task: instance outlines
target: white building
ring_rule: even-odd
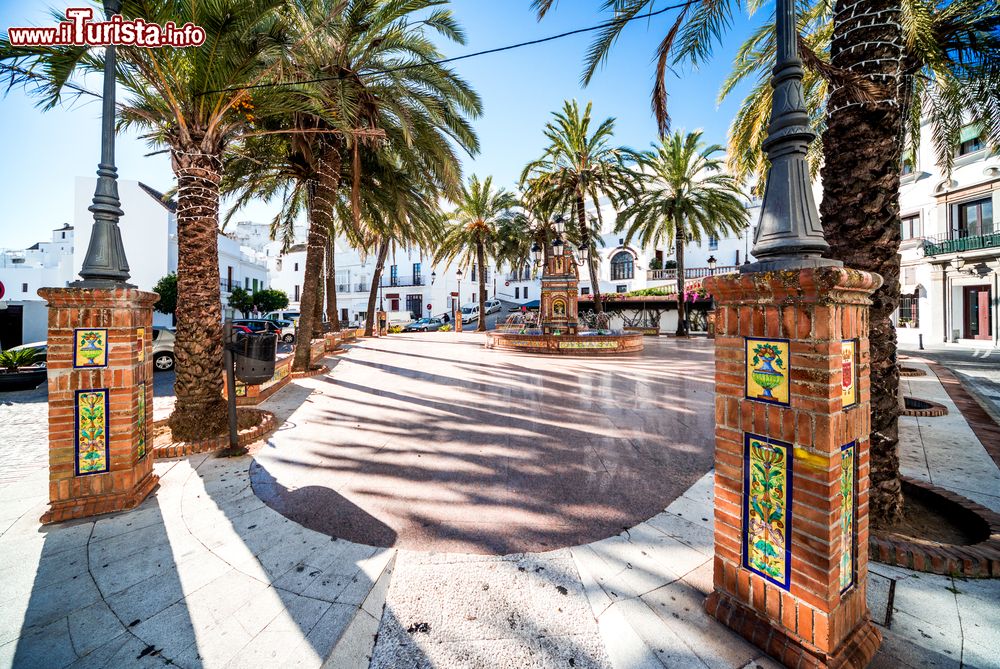
[[[47,327],[47,314],[45,303],[36,295],[40,287],[64,286],[74,279],[73,266],[74,228],[67,223],[51,232],[51,241],[37,243],[25,250],[0,250],[0,350],[24,343],[45,340]]]
[[[36,291],[44,287],[63,287],[77,279],[86,254],[92,228],[93,215],[89,210],[96,185],[96,178],[78,177],[75,183],[74,226],[66,225],[53,231],[50,242],[39,242],[28,249],[0,251],[0,279],[4,294],[0,300],[0,344],[3,348],[46,339],[47,309]],[[118,187],[123,213],[119,225],[131,276],[128,282],[143,290],[152,290],[161,277],[177,271],[177,236],[176,203],[144,184],[130,180],[118,180]],[[227,302],[229,291],[238,286],[251,290],[268,286],[267,263],[264,255],[220,233],[219,240],[219,265],[224,315],[234,315]],[[153,325],[169,326],[172,321],[171,317],[154,311]]]
[[[902,297],[897,317],[899,343],[917,345],[921,334],[925,343],[957,343],[969,346],[1000,346],[1000,299],[1000,226],[995,212],[1000,211],[1000,156],[988,149],[972,126],[963,129],[962,144],[950,179],[937,163],[929,125],[924,125],[919,153],[905,162],[900,195],[902,235],[900,280]]]

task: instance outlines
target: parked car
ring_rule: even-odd
[[[418,317],[409,311],[389,311],[387,314],[387,326],[404,326],[414,322]]]
[[[295,326],[293,322],[284,320],[254,319],[240,319],[232,321],[234,326],[239,325],[249,328],[253,333],[272,332],[277,334],[279,339],[286,343],[291,343],[295,341]]]
[[[486,306],[486,313],[489,314],[501,311],[502,309],[502,305],[499,299],[494,297],[487,300],[485,304]]]
[[[174,349],[175,343],[175,337],[174,332],[170,329],[159,327],[153,327],[151,335],[152,337],[152,358],[154,371],[170,371],[174,369],[175,365]]]
[[[480,311],[478,304],[470,303],[469,304],[463,305],[461,309],[462,319],[462,324],[474,322],[478,320]]]
[[[421,318],[403,327],[403,332],[426,332],[437,331],[446,324],[442,318]]]
[[[267,320],[278,321],[282,320],[286,321],[290,321],[297,327],[299,319],[301,315],[301,311],[275,311],[267,314],[262,318]]]

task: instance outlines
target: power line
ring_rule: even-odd
[[[377,76],[425,67],[437,66],[478,57],[537,45],[599,30],[616,25],[624,25],[633,21],[643,19],[648,20],[656,16],[700,2],[702,0],[688,0],[675,4],[666,6],[658,10],[645,13],[625,19],[612,19],[595,25],[537,39],[470,53],[458,56],[420,63],[413,63],[392,68],[357,74],[361,77]],[[202,95],[226,92],[234,92],[251,89],[282,87],[339,80],[347,78],[341,74],[321,77],[283,82],[271,82],[206,91]]]

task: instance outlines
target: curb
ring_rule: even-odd
[[[176,442],[163,446],[153,447],[153,454],[155,459],[174,458],[224,449],[229,446],[229,435],[225,434],[211,439],[194,442]],[[277,422],[275,416],[270,412],[254,408],[246,408],[240,407],[238,412],[254,412],[263,416],[261,421],[257,426],[239,431],[238,436],[238,445],[242,447],[247,446],[268,436],[277,428]],[[161,423],[169,419],[156,422]]]
[[[292,372],[290,377],[294,380],[304,379],[324,375],[330,372],[330,368],[324,364],[316,368],[313,368],[303,372]]]
[[[974,533],[987,536],[984,540],[972,545],[954,545],[928,541],[917,543],[901,537],[877,536],[872,532],[869,537],[869,547],[870,559],[879,563],[897,566],[921,572],[972,578],[1000,578],[1000,515],[958,494],[924,481],[900,476],[904,488],[917,489],[918,493],[939,498],[944,511],[954,516]]]

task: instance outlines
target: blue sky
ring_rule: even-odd
[[[483,147],[478,157],[465,159],[465,172],[492,175],[499,184],[513,188],[525,163],[539,156],[544,147],[543,126],[566,98],[594,101],[594,114],[600,118],[616,116],[616,142],[635,148],[646,148],[656,135],[649,104],[655,48],[674,16],[670,13],[630,25],[607,64],[587,89],[579,85],[583,57],[593,35],[580,35],[528,48],[462,61],[453,66],[483,97],[486,112],[475,124]],[[47,238],[50,230],[72,220],[74,177],[94,175],[99,151],[100,103],[95,99],[42,113],[22,90],[13,90],[0,100],[0,124],[5,152],[0,168],[0,248],[19,248]],[[564,0],[543,22],[536,22],[528,0],[455,0],[452,7],[469,38],[466,46],[446,45],[447,55],[456,55],[538,38],[594,24],[608,18],[597,11],[601,0]],[[742,20],[732,29],[710,63],[696,71],[684,68],[668,81],[673,129],[703,129],[707,140],[724,144],[728,125],[739,103],[736,97],[717,107],[716,96],[736,49],[750,30],[750,21]],[[117,159],[120,178],[140,180],[162,191],[172,187],[173,179],[166,156],[144,157],[151,149],[133,134],[118,136]],[[0,27],[50,24],[44,3],[0,0]],[[270,220],[277,205],[258,203],[245,210],[238,220]],[[87,85],[99,91],[98,80]]]

